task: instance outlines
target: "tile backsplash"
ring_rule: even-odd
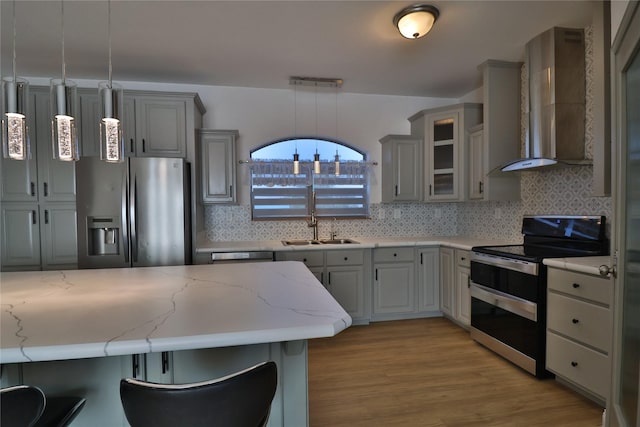
[[[503,202],[426,203],[373,204],[370,208],[371,219],[339,220],[319,219],[319,233],[321,237],[328,237],[332,227],[338,236],[353,238],[365,237],[448,236],[460,235],[506,240],[521,241],[522,237],[520,230],[522,216],[531,214],[588,215],[605,215],[610,224],[613,200],[609,197],[591,197],[592,170],[590,166],[532,172],[523,172],[521,176],[521,201]],[[251,221],[250,205],[220,206],[206,206],[206,232],[209,239],[215,241],[276,240],[288,238],[311,238],[312,232],[303,220],[273,221]]]

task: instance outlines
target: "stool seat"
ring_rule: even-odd
[[[269,417],[271,404],[277,387],[277,367],[273,361],[264,362],[241,371],[221,378],[204,382],[174,385],[151,383],[133,379],[122,379],[120,385],[120,391],[123,408],[127,419],[131,427],[174,427],[179,425],[193,427],[261,427],[266,425]]]
[[[69,425],[82,409],[87,399],[80,397],[47,397],[38,387],[26,385],[18,385],[0,390],[0,426],[5,427],[64,427]]]

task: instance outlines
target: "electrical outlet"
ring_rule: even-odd
[[[502,216],[502,212],[501,208],[495,208],[494,213],[494,218],[496,219],[500,219]]]
[[[440,208],[435,208],[434,212],[434,216],[436,219],[440,219],[442,216],[442,209]]]
[[[386,218],[386,212],[384,208],[380,208],[379,210],[378,219],[383,220]]]
[[[401,217],[401,209],[397,208],[396,207],[393,211],[393,215],[394,219],[400,219]]]

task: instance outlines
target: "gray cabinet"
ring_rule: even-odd
[[[452,317],[453,313],[454,287],[454,276],[455,260],[454,249],[446,247],[441,247],[440,250],[440,309],[445,316]]]
[[[382,145],[382,202],[413,201],[420,201],[422,197],[422,138],[408,135],[388,135],[379,140]]]
[[[49,111],[49,89],[37,87],[31,91],[29,108],[30,112],[29,125],[32,158],[26,161],[2,159],[2,271],[73,268],[77,265],[75,196],[75,163],[53,160]]]
[[[235,146],[239,132],[234,130],[206,130],[202,129],[197,131],[200,148],[201,199],[203,203],[236,203],[236,157]]]
[[[398,315],[415,312],[415,274],[414,251],[411,247],[393,247],[391,248],[376,248],[373,252],[374,270],[372,319],[376,320],[391,319]]]
[[[468,129],[482,122],[482,104],[466,103],[422,111],[410,117],[411,127],[411,135],[423,138],[424,142],[424,201],[462,201],[467,199],[467,191],[468,152],[469,138]]]
[[[440,287],[438,282],[439,276],[439,249],[437,248],[418,248],[417,253],[418,280],[417,281],[418,298],[417,311],[425,313],[434,313],[438,312],[440,307],[439,294]]]
[[[455,300],[453,314],[454,319],[460,324],[465,327],[470,327],[470,306],[471,302],[470,289],[470,263],[469,252],[465,250],[455,249],[456,263],[456,273],[454,299]]]
[[[133,157],[168,157],[189,158],[188,148],[195,137],[193,133],[195,128],[199,127],[200,118],[193,118],[196,110],[200,116],[204,110],[197,95],[189,93],[173,93],[134,91],[124,91],[123,136],[125,147],[125,155]],[[81,129],[82,156],[92,157],[100,155],[99,136],[100,105],[97,90],[83,89],[80,91]]]
[[[611,385],[611,354],[612,342],[611,333],[613,326],[612,314],[613,292],[613,281],[609,278],[548,267],[547,317],[547,346],[546,357],[547,369],[554,373],[594,400],[602,404],[608,399]]]
[[[483,125],[481,124],[470,129],[469,142],[469,200],[480,200],[484,199],[484,189],[486,172],[484,166],[484,138]]]
[[[367,302],[369,298],[369,287],[364,284],[369,282],[370,251],[361,249],[337,249],[333,250],[285,251],[276,253],[276,260],[283,261],[296,261],[303,262],[316,277],[327,289],[334,298],[352,318],[354,324],[361,323],[368,323],[370,310]]]

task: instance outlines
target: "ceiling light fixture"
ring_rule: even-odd
[[[30,158],[30,151],[28,134],[26,122],[28,91],[28,81],[16,77],[16,50],[15,45],[16,35],[15,12],[15,0],[13,4],[12,20],[13,24],[13,77],[10,77],[2,79],[2,135],[3,157],[16,160],[25,160]]]
[[[120,163],[124,161],[124,144],[122,138],[122,124],[121,117],[123,113],[123,90],[121,86],[112,82],[111,14],[111,1],[109,0],[108,5],[108,82],[100,82],[98,86],[101,112],[99,125],[100,131],[100,152],[101,160],[111,163]]]
[[[77,87],[75,82],[66,79],[65,49],[64,38],[64,1],[61,1],[61,29],[62,75],[61,79],[51,79],[50,86],[50,103],[52,115],[52,128],[53,158],[64,161],[74,161],[79,160],[80,155],[76,130],[76,123],[75,118],[77,110]]]
[[[417,4],[405,8],[398,12],[393,18],[393,22],[403,37],[410,39],[416,39],[424,36],[430,31],[439,15],[439,10],[433,6],[425,4]]]

